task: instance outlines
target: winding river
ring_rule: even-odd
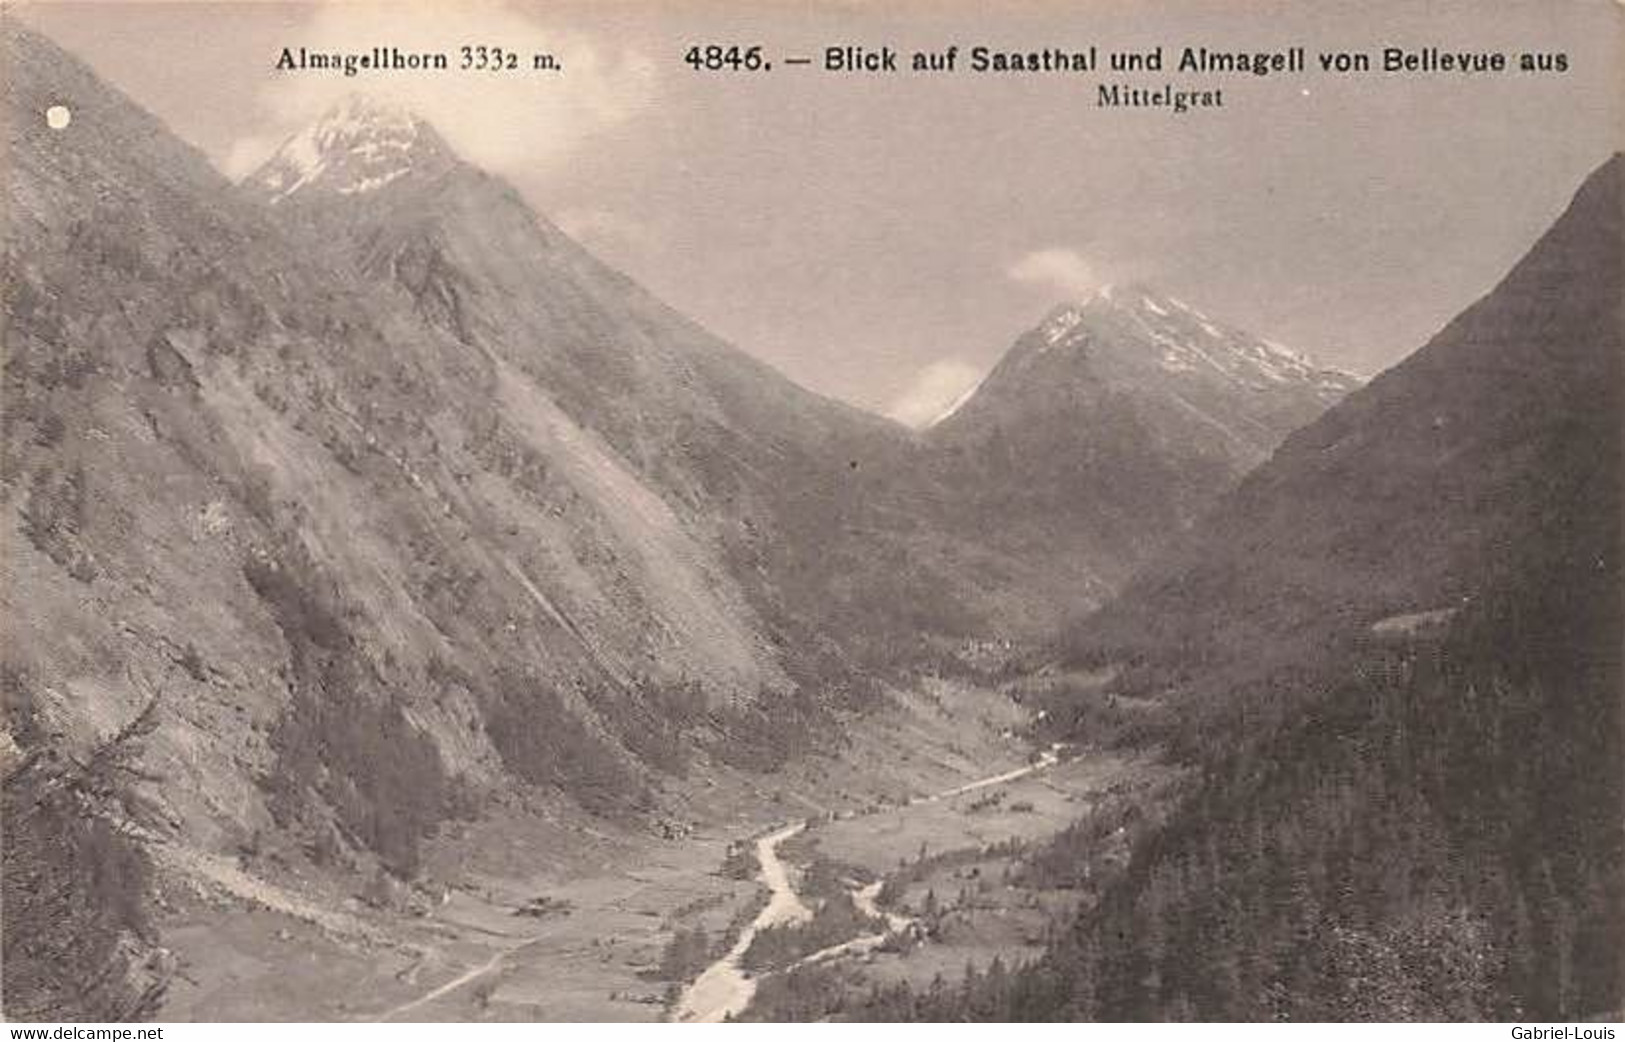
[[[743,931],[729,951],[704,971],[682,994],[672,1018],[679,1022],[720,1022],[743,1011],[748,1005],[756,990],[756,981],[744,973],[740,965],[741,958],[759,931],[770,926],[806,921],[811,918],[811,912],[801,900],[790,881],[787,868],[777,854],[778,845],[805,830],[805,822],[799,822],[782,828],[756,841],[760,880],[770,891],[770,901]]]
[[[777,856],[780,844],[805,830],[806,822],[788,824],[756,841],[760,880],[770,891],[770,901],[742,932],[734,945],[686,988],[673,1011],[671,1020],[689,1023],[717,1023],[745,1011],[754,996],[758,982],[741,969],[741,959],[759,931],[769,926],[808,921],[813,915],[793,887],[786,864]],[[838,956],[871,950],[883,943],[890,934],[907,928],[913,920],[881,911],[875,904],[882,882],[878,881],[852,889],[854,901],[861,912],[887,922],[886,932],[862,936],[804,957],[797,965],[821,962]],[[1062,747],[1060,743],[1043,752],[1034,763],[910,801],[909,805],[937,801],[1020,779],[1058,764]]]

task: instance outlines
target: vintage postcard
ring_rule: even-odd
[[[1531,1038],[1611,1039],[1625,1006],[1625,712],[1622,708],[1621,401],[1625,343],[1625,5],[1611,0],[1328,3],[1245,0],[402,2],[7,2],[1,7],[4,234],[0,631],[4,1017],[34,1024],[653,1022],[1501,1022]]]

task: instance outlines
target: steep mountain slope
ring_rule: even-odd
[[[19,71],[12,93],[17,210],[10,245],[8,464],[13,506],[28,548],[17,584],[32,595],[15,620],[19,645],[49,653],[64,643],[47,635],[116,625],[117,609],[98,617],[42,595],[67,580],[107,597],[141,602],[141,624],[204,660],[252,676],[258,653],[276,659],[335,651],[372,674],[399,668],[416,675],[392,688],[435,692],[437,704],[413,710],[420,723],[440,718],[448,755],[480,762],[466,716],[449,692],[502,661],[527,668],[587,718],[611,710],[582,693],[699,683],[705,699],[724,704],[791,687],[764,632],[713,551],[689,532],[662,500],[637,482],[602,439],[559,416],[545,395],[407,316],[396,317],[351,276],[303,256],[189,151],[43,41],[17,36]],[[57,133],[39,125],[37,100],[57,95],[75,100],[75,127]],[[143,138],[141,149],[111,150],[100,136]],[[170,491],[153,502],[137,496],[141,478]],[[153,606],[180,617],[158,622]]]
[[[179,865],[193,852],[253,851],[277,860],[413,875],[420,841],[446,816],[476,809],[484,794],[530,783],[546,798],[609,814],[654,807],[662,780],[708,749],[756,748],[772,764],[789,748],[783,733],[760,722],[766,711],[798,714],[797,745],[819,740],[805,715],[825,705],[812,676],[791,677],[785,636],[753,607],[724,552],[596,431],[565,415],[517,364],[478,352],[292,240],[166,129],[54,45],[6,20],[7,199],[4,410],[6,776],[8,839],[5,852],[7,1010],[48,1019],[137,1013],[152,995],[141,871],[145,848]],[[41,116],[52,103],[71,107],[72,124],[55,130]],[[78,988],[72,974],[105,967],[102,990]],[[852,674],[831,666],[832,686]]]
[[[457,159],[423,121],[378,102],[354,97],[285,144],[242,188],[338,265],[350,268],[462,343],[469,358],[492,370],[494,390],[524,380],[541,389],[562,414],[608,444],[625,467],[722,553],[756,609],[814,675],[833,681],[832,654],[855,653],[872,665],[894,665],[907,655],[921,621],[936,629],[968,634],[994,615],[985,601],[1009,567],[974,540],[942,530],[932,503],[942,494],[905,462],[920,451],[904,428],[803,390],[700,328],[591,256],[526,204],[509,185]]]
[[[954,506],[967,529],[996,532],[1014,554],[1049,554],[1051,569],[1084,553],[1073,574],[1096,579],[1081,591],[1085,600],[1115,589],[1134,567],[1268,456],[1287,433],[1314,418],[1359,383],[1347,374],[1315,366],[1293,352],[1216,322],[1182,302],[1141,286],[1102,290],[1084,301],[1061,307],[1016,343],[972,395],[926,433],[946,480],[964,493]]]
[[[1088,740],[1128,733],[1170,739],[1202,778],[1170,821],[1138,847],[1127,873],[1036,970],[1001,988],[987,1015],[1325,1019],[1570,1018],[1614,1012],[1625,1002],[1625,840],[1618,808],[1625,802],[1620,447],[1625,346],[1625,160],[1616,154],[1585,182],[1562,217],[1492,292],[1464,312],[1422,349],[1294,436],[1192,533],[1188,546],[1157,565],[1073,637],[1074,662],[1112,667],[1105,684],[1057,698],[1059,725]]]

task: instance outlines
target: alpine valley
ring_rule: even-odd
[[[3,1002],[8,1020],[1274,1019],[1569,1019],[1619,1010],[1622,966],[1619,504],[1621,159],[1609,160],[1507,278],[1409,358],[1367,384],[1139,283],[1064,302],[1015,342],[975,390],[921,431],[812,393],[686,317],[592,254],[413,112],[358,94],[325,112],[238,184],[74,56],[11,17],[3,23],[6,198],[3,421]],[[72,108],[66,128],[40,120],[53,104]]]

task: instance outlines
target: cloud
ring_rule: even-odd
[[[1024,255],[1007,269],[1007,277],[1014,281],[1029,284],[1056,291],[1068,298],[1087,297],[1106,282],[1090,263],[1074,250],[1066,248],[1049,248]]]
[[[931,363],[918,372],[910,385],[892,401],[885,412],[888,416],[906,425],[916,428],[924,428],[941,419],[964,401],[982,380],[983,371],[967,362],[950,359]]]
[[[655,64],[641,52],[537,21],[533,13],[497,3],[444,4],[420,0],[414,3],[354,3],[323,5],[301,27],[289,31],[282,44],[296,51],[369,53],[374,46],[392,46],[406,52],[445,52],[453,68],[430,72],[363,71],[351,78],[332,71],[288,71],[271,73],[257,100],[270,128],[238,139],[219,163],[225,174],[240,179],[262,162],[285,140],[349,93],[365,93],[402,105],[430,122],[461,155],[477,165],[504,174],[535,173],[554,166],[602,132],[633,119],[650,106],[656,88]],[[461,46],[496,44],[519,55],[519,70],[496,73],[458,70]],[[531,71],[531,54],[553,54],[562,71]]]

